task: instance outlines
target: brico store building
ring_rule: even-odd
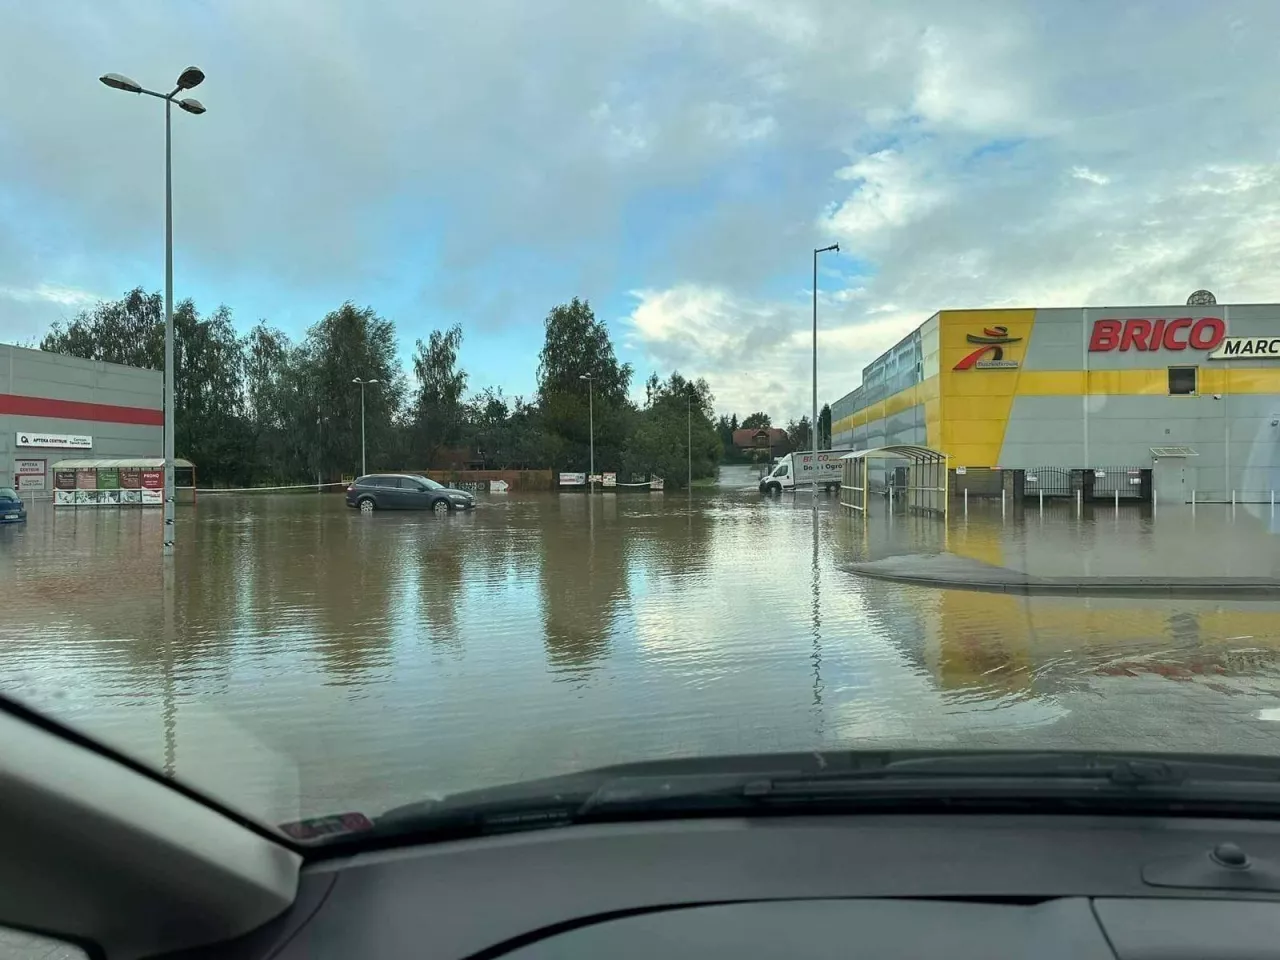
[[[1140,499],[1166,502],[1213,501],[1266,502],[1280,487],[1280,304],[1210,305],[941,311],[864,369],[861,385],[832,404],[833,446],[866,449],[901,444],[925,445],[949,456],[951,494],[1037,496]],[[871,467],[869,484],[900,483],[906,466],[890,462],[879,473]]]

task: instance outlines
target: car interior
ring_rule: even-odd
[[[44,938],[100,958],[384,958],[813,956],[948,957],[1246,958],[1275,956],[1280,940],[1280,829],[1272,820],[1219,816],[1073,813],[1062,807],[831,815],[646,818],[518,831],[442,841],[338,842],[307,846],[171,781],[118,753],[14,704],[0,712],[0,887],[0,924],[37,945],[27,956],[56,956]],[[20,942],[0,938],[0,948],[21,956]]]

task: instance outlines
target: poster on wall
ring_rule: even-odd
[[[158,491],[163,490],[164,480],[164,474],[163,470],[142,470],[140,473],[140,484],[142,489],[147,490],[154,490]]]
[[[17,476],[45,475],[47,461],[43,459],[16,459],[14,462],[14,475]]]
[[[161,505],[163,501],[161,490],[144,487],[140,492],[141,498],[142,505]]]
[[[117,468],[99,467],[96,472],[97,476],[97,489],[102,490],[118,490],[120,486],[119,479],[119,473]]]
[[[581,472],[561,472],[559,475],[559,482],[561,486],[581,486],[586,484],[587,480],[586,474]]]
[[[99,503],[103,504],[117,505],[121,502],[119,497],[120,491],[117,489],[98,490],[99,499]]]
[[[97,472],[95,468],[80,468],[75,471],[76,477],[76,488],[79,490],[97,490]]]
[[[119,491],[119,499],[121,504],[128,505],[139,505],[142,503],[141,490],[137,489],[122,489]]]
[[[100,497],[99,492],[95,489],[90,490],[78,488],[75,492],[75,498],[74,503],[78,506],[97,506],[100,502]]]
[[[24,475],[20,474],[16,476],[16,488],[20,493],[25,492],[43,491],[46,487],[44,475]]]
[[[54,502],[55,506],[61,506],[74,505],[75,499],[75,491],[66,489],[55,489],[54,494]]]
[[[118,470],[119,482],[120,489],[136,490],[141,488],[141,471],[137,468],[122,468]]]
[[[72,470],[55,470],[53,475],[54,493],[54,506],[60,506],[75,505],[76,472]]]
[[[603,480],[603,487],[608,488],[612,488],[617,486],[617,476],[616,472],[605,472],[602,474]]]

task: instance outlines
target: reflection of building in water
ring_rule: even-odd
[[[1216,604],[1212,602],[1036,596],[959,590],[919,592],[918,604],[927,610],[923,662],[942,689],[988,695],[1043,696],[1099,676],[1160,675],[1170,677],[1275,675],[1280,669],[1280,618],[1271,604],[1243,602]]]

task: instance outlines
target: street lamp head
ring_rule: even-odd
[[[123,75],[116,73],[109,73],[100,77],[100,82],[112,88],[137,94],[141,93],[142,87],[135,81]]]
[[[590,381],[594,379],[592,374],[583,374],[579,376],[580,380]]]
[[[197,115],[203,114],[206,110],[202,103],[195,99],[187,98],[177,102],[181,109],[192,114]]]
[[[184,90],[189,90],[199,85],[205,78],[204,72],[195,66],[189,66],[180,75],[177,81],[178,88]]]
[[[832,252],[839,252],[839,243],[834,243],[826,247],[815,249],[815,253]]]

